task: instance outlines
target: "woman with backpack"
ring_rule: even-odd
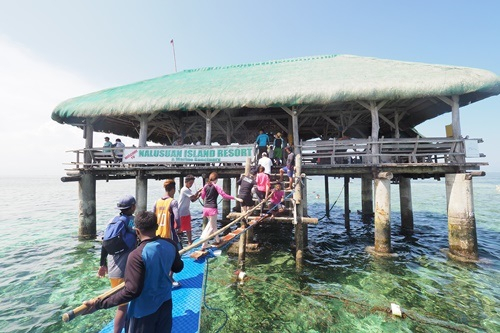
[[[126,263],[130,252],[137,246],[137,237],[134,228],[134,214],[136,207],[136,201],[133,196],[127,195],[120,199],[116,208],[120,210],[120,214],[111,219],[108,224],[104,233],[103,244],[101,249],[100,266],[97,275],[101,278],[108,274],[112,289],[124,281],[124,276]],[[118,306],[114,321],[114,333],[120,333],[125,326],[125,322],[128,304],[122,304]]]
[[[221,195],[223,199],[230,200],[236,200],[242,202],[243,200],[239,198],[234,197],[225,193],[221,187],[217,185],[218,175],[216,172],[212,172],[209,176],[208,182],[203,188],[201,193],[201,197],[204,201],[203,216],[208,218],[208,222],[200,237],[202,239],[207,239],[209,235],[210,235],[217,231],[217,219],[218,213],[217,204],[218,196]],[[208,246],[208,242],[204,242],[201,249],[203,252]],[[215,238],[215,244],[220,244],[220,239],[218,234]]]

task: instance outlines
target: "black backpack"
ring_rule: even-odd
[[[135,233],[130,232],[126,224],[129,220],[124,216],[118,216],[112,219],[106,228],[103,238],[103,246],[108,253],[108,254],[115,255],[135,248],[137,242],[137,238]]]

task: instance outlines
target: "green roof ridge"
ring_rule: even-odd
[[[295,58],[279,59],[275,60],[252,63],[222,66],[204,67],[193,69],[189,69],[182,71],[187,73],[196,72],[218,70],[222,70],[226,69],[239,68],[253,67],[267,65],[273,65],[277,64],[294,62],[305,61],[312,61],[317,60],[334,58],[340,55],[333,55],[308,56]]]

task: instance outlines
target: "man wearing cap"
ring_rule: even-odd
[[[179,202],[180,227],[180,232],[185,232],[188,240],[188,245],[192,245],[192,228],[191,224],[190,203],[196,201],[200,196],[202,189],[201,187],[197,192],[193,193],[191,189],[194,183],[195,179],[194,175],[187,175],[184,180],[184,187],[180,190],[179,199],[178,204]]]
[[[262,156],[258,161],[258,165],[260,165],[264,167],[264,173],[268,175],[270,178],[271,174],[272,160],[269,158],[267,153],[263,151]]]
[[[97,274],[101,278],[108,274],[112,288],[118,285],[124,281],[125,266],[129,255],[133,248],[114,255],[109,254],[103,245],[101,248],[100,267]],[[120,214],[111,219],[108,223],[117,223],[120,219],[124,221],[128,232],[135,234],[134,227],[134,218],[133,214],[136,208],[136,201],[134,197],[130,195],[126,195],[119,200],[116,208],[120,210]],[[128,305],[126,303],[118,306],[114,321],[114,333],[119,333],[124,328]]]
[[[158,227],[156,215],[152,212],[146,211],[138,214],[136,218],[136,232],[140,242],[137,248],[130,253],[125,270],[125,286],[114,294],[104,299],[97,298],[82,302],[86,307],[83,316],[100,309],[106,309],[130,301],[127,318],[127,333],[149,333],[172,332],[172,283],[168,276],[169,271],[179,272],[183,269],[184,264],[173,241],[156,236],[156,231]]]

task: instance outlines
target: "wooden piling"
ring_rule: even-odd
[[[230,200],[223,200],[222,205],[222,217],[224,221],[228,215],[230,214],[231,205]],[[223,191],[229,195],[231,195],[231,179],[229,178],[224,178],[223,181]]]
[[[412,206],[411,182],[410,178],[400,177],[399,183],[400,199],[401,223],[401,229],[403,233],[408,234],[413,233],[414,227],[413,213]]]
[[[344,214],[345,228],[348,232],[350,229],[350,217],[349,198],[349,185],[350,177],[346,176],[344,178]]]
[[[473,196],[472,177],[464,173],[458,174],[446,174],[447,213],[448,217],[449,256],[456,260],[465,261],[476,261],[478,258],[478,250],[476,224],[473,201]]]
[[[329,192],[329,182],[328,175],[326,175],[324,176],[325,190],[325,211],[326,217],[330,218],[330,211]]]
[[[295,231],[296,253],[295,260],[296,258],[296,271],[303,271],[303,261],[304,241],[304,237],[303,233],[304,231],[302,219],[303,215],[303,207],[302,196],[301,181],[296,181],[295,190],[293,197],[297,204],[296,209],[296,220]],[[301,177],[301,171],[302,159],[300,154],[296,155],[295,165],[296,171],[294,177]]]
[[[372,179],[371,175],[363,174],[361,180],[362,214],[362,220],[366,223],[371,221],[374,213],[373,210],[373,186]]]
[[[254,230],[254,228],[250,228],[250,230],[249,228],[245,234],[246,242],[247,243],[252,243],[255,235]],[[247,156],[245,166],[245,170],[244,172],[246,176],[250,175],[251,163],[251,158]],[[245,218],[245,222],[246,224],[246,220]]]

